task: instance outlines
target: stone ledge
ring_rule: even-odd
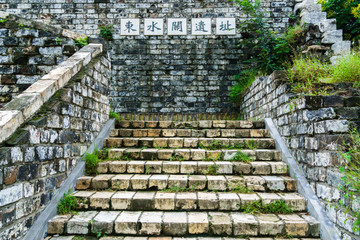
[[[54,95],[56,91],[60,89],[68,83],[71,78],[75,75],[94,58],[98,56],[103,50],[102,44],[89,44],[52,70],[46,75],[41,78],[27,89],[21,94],[8,103],[0,113],[0,143],[2,142],[12,135],[16,130],[22,124],[31,118],[43,105],[48,100]]]

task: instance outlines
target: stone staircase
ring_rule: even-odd
[[[116,127],[106,141],[108,160],[100,163],[97,168],[98,175],[79,177],[74,195],[78,199],[77,214],[58,215],[48,223],[48,239],[96,239],[95,235],[102,240],[137,239],[142,240],[159,238],[168,239],[181,237],[218,240],[232,238],[258,240],[285,239],[319,239],[319,223],[306,212],[306,200],[296,192],[296,180],[288,176],[287,166],[281,160],[281,153],[275,149],[275,143],[262,121],[242,121],[208,120],[186,122],[182,121],[133,121],[125,120],[116,122]],[[247,205],[256,209],[256,203],[265,205],[282,202],[292,209],[291,213],[276,212],[279,209],[273,209],[276,214],[257,211],[245,211]]]

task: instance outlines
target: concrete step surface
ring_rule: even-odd
[[[184,129],[188,128],[193,129],[212,129],[210,128],[223,129],[225,128],[230,129],[264,129],[265,125],[264,121],[245,121],[239,120],[241,121],[231,120],[213,120],[191,121],[134,121],[125,120],[121,121],[116,121],[116,128],[134,128],[138,129],[149,128],[156,128],[167,129],[171,128],[176,129]]]
[[[113,129],[110,134],[111,137],[197,137],[197,138],[201,137],[218,138],[222,137],[225,138],[229,137],[244,138],[263,138],[270,137],[269,131],[264,129],[199,129],[162,129],[146,128],[141,129]]]
[[[209,235],[216,236],[267,236],[290,235],[294,237],[319,237],[319,224],[315,219],[308,215],[304,214],[264,214],[254,215],[237,212],[199,212],[151,211],[88,211],[84,212],[80,211],[77,215],[61,215],[54,218],[49,222],[48,230],[49,234],[81,234],[86,235],[100,230],[112,235],[135,235],[156,236],[160,235],[177,236],[205,236]]]
[[[277,161],[256,161],[252,162],[222,161],[175,161],[177,160],[169,161],[158,161],[152,160],[148,161],[144,160],[133,160],[129,161],[107,161],[99,163],[96,171],[101,174],[112,173],[126,173],[143,174],[141,173],[150,174],[207,174],[211,171],[218,174],[234,175],[286,175],[288,170],[286,163]]]
[[[277,201],[284,201],[293,211],[297,212],[306,210],[306,200],[297,193],[247,193],[225,192],[207,192],[199,191],[185,192],[143,191],[78,191],[73,194],[78,200],[79,203],[78,210],[134,210],[138,211],[143,210],[155,210],[172,211],[176,210],[189,211],[199,210],[200,211],[208,210],[231,211],[238,211],[243,206],[256,202],[261,201],[266,204]]]
[[[257,149],[275,149],[275,141],[271,138],[186,138],[179,137],[163,138],[134,138],[130,137],[128,138],[118,137],[115,138],[108,138],[105,142],[105,146],[109,148],[116,147],[123,147],[158,148],[184,148],[208,148],[217,145],[221,149],[229,147],[232,147],[240,149],[248,149],[252,148]]]
[[[244,189],[263,192],[267,191],[290,192],[296,191],[296,182],[293,178],[285,176],[270,176],[254,175],[250,176],[216,175],[194,175],[172,174],[101,174],[94,177],[90,176],[81,177],[77,179],[76,188],[78,190],[99,190],[103,189],[124,190],[161,190],[171,188],[193,188],[197,190],[230,191],[228,190]]]

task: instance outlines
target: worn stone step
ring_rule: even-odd
[[[297,193],[251,193],[221,192],[178,192],[146,191],[78,191],[73,194],[78,200],[79,203],[78,210],[153,210],[161,210],[166,211],[179,210],[188,211],[197,210],[201,211],[208,210],[231,211],[238,211],[241,207],[261,200],[265,205],[278,200],[283,200],[293,211],[297,212],[306,210],[306,200]]]
[[[236,155],[240,155],[240,152],[246,155],[250,160],[263,161],[281,161],[281,152],[276,150],[270,149],[242,150],[216,150],[194,149],[186,149],[184,148],[174,149],[138,148],[114,148],[108,150],[108,158],[111,160],[165,160],[198,161],[220,160],[229,161],[236,160]]]
[[[230,137],[241,138],[266,138],[271,137],[269,131],[264,129],[200,129],[157,129],[151,128],[149,129],[146,128],[142,129],[115,129],[111,130],[110,136],[113,137],[193,137],[200,138],[198,137],[221,138],[226,138]]]
[[[254,175],[250,176],[209,175],[184,175],[162,174],[117,174],[101,174],[94,177],[88,176],[81,177],[77,179],[76,189],[79,190],[95,189],[132,190],[162,190],[172,188],[180,188],[178,189],[190,188],[198,190],[209,190],[218,191],[239,190],[266,191],[272,191],[291,192],[296,191],[296,182],[293,178],[284,176],[258,176]]]
[[[264,129],[265,125],[264,121],[247,121],[225,120],[214,120],[192,121],[134,121],[125,120],[121,121],[116,121],[116,128],[134,128],[138,129],[149,128],[160,128],[167,129],[165,128],[184,129],[188,128],[193,129],[212,129],[210,128],[223,129],[225,128],[230,129]]]
[[[271,138],[183,138],[179,137],[163,138],[135,138],[131,137],[127,138],[121,137],[112,138],[106,138],[105,146],[109,148],[114,147],[137,147],[144,148],[142,147],[151,148],[151,147],[158,148],[202,148],[200,147],[206,148],[215,145],[219,145],[221,149],[230,146],[236,146],[237,148],[246,149],[254,148],[255,149],[275,149],[275,141]]]
[[[257,215],[245,214],[237,212],[188,212],[156,211],[88,211],[84,212],[80,212],[76,215],[63,217],[58,215],[49,222],[48,231],[49,235],[58,234],[91,234],[92,232],[103,231],[111,235],[135,235],[156,236],[160,235],[177,236],[207,235],[216,236],[268,236],[289,235],[293,237],[319,237],[319,224],[315,219],[308,215],[298,214],[281,215],[269,214]]]
[[[296,238],[290,237],[292,238],[280,237],[281,238],[275,237],[276,238],[268,237],[259,237],[243,238],[235,237],[237,238],[225,237],[207,237],[209,236],[203,237],[182,237],[160,236],[153,237],[149,236],[143,236],[139,237],[131,236],[105,236],[107,237],[102,237],[98,240],[322,240],[319,238]],[[45,240],[77,240],[81,239],[82,236],[76,235],[69,235],[65,236],[51,236],[46,238]],[[97,239],[94,236],[94,240]],[[87,238],[86,240],[91,240]]]
[[[232,174],[241,175],[283,175],[287,174],[288,166],[283,162],[261,161],[245,163],[244,162],[226,161],[156,161],[152,160],[148,161],[144,160],[130,161],[107,161],[99,163],[97,168],[97,172],[102,174],[107,173],[114,173],[157,174],[165,173],[170,174],[207,174],[211,172],[219,174],[232,175]]]

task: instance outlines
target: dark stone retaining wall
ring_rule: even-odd
[[[12,14],[9,18],[3,20],[0,24],[0,108],[35,82],[42,76],[49,72],[55,66],[61,63],[78,50],[76,45],[74,39],[64,36],[53,30],[57,28],[44,28],[40,30],[35,28],[33,21],[18,18]],[[81,36],[80,34],[73,36],[75,37]]]
[[[235,17],[240,20],[246,18],[242,13],[239,7],[234,7],[232,2],[228,0],[200,0],[178,1],[148,0],[142,1],[126,0],[122,1],[112,0],[95,1],[91,0],[77,0],[69,1],[57,0],[46,2],[40,1],[14,0],[4,0],[0,7],[6,11],[34,19],[40,19],[55,26],[64,27],[94,37],[99,37],[98,26],[102,24],[114,24],[114,40],[109,43],[108,47],[112,64],[111,99],[113,109],[117,112],[220,112],[231,112],[236,111],[228,100],[229,92],[234,82],[232,77],[240,72],[247,57],[246,49],[238,49],[237,44],[241,38],[240,32],[234,36],[217,36],[213,34],[208,36],[193,36],[189,33],[185,36],[168,36],[166,32],[161,36],[133,36],[128,37],[120,36],[120,18],[131,18],[162,18],[166,19],[172,17],[188,17],[188,31],[190,27],[191,18],[209,17],[213,19],[213,26],[217,17]],[[285,29],[293,12],[294,0],[263,0],[264,8],[269,12],[268,17],[269,27],[277,31],[281,31]]]
[[[339,207],[338,200],[344,200],[338,187],[343,184],[339,170],[340,164],[339,156],[337,151],[338,147],[342,142],[342,138],[348,131],[350,122],[359,123],[360,117],[360,97],[357,91],[354,89],[352,96],[309,96],[299,97],[289,92],[290,88],[286,81],[286,77],[283,72],[276,71],[270,76],[258,78],[247,91],[242,104],[241,109],[246,119],[253,119],[272,118],[280,133],[305,174],[314,191],[324,205],[327,212],[330,218],[341,232],[344,239],[352,240],[359,239],[359,232],[354,233],[352,229],[354,219],[350,218],[348,221],[344,222],[346,218],[343,208]],[[359,207],[359,203],[349,203],[355,209]],[[349,87],[344,85],[344,92],[349,92]]]
[[[4,240],[13,239],[22,239],[26,232],[31,226],[40,212],[52,198],[55,190],[60,186],[70,173],[83,153],[94,140],[104,124],[108,119],[110,107],[109,102],[109,87],[111,71],[110,61],[105,56],[99,56],[93,60],[76,75],[46,103],[34,117],[20,128],[7,141],[3,142],[0,148],[0,239]]]

